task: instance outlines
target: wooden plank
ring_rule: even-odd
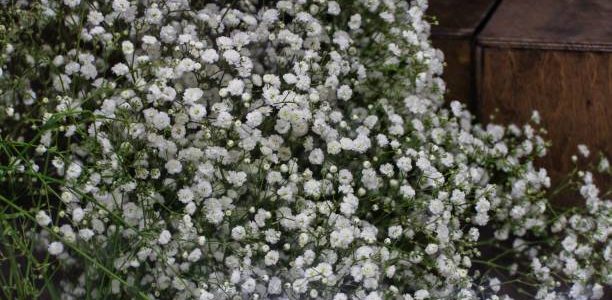
[[[432,37],[463,38],[467,37],[469,39],[473,38],[476,32],[480,27],[482,23],[487,17],[498,1],[496,0],[473,0],[467,1],[463,0],[432,0],[429,4],[428,14],[433,16],[437,19],[439,24],[432,27]]]
[[[447,85],[446,100],[458,100],[464,102],[473,110],[475,94],[474,71],[474,47],[475,35],[498,1],[494,0],[474,0],[470,1],[458,0],[432,0],[427,14],[434,16],[439,23],[432,27],[432,44],[444,53],[446,66],[443,77]]]
[[[594,153],[601,151],[610,158],[612,151],[612,0],[505,0],[500,3],[495,12],[477,37],[476,64],[477,112],[482,122],[490,121],[490,114],[496,113],[496,122],[507,123],[521,123],[528,120],[533,110],[538,110],[542,116],[543,126],[548,129],[548,137],[553,143],[550,154],[538,164],[547,168],[554,183],[558,183],[561,177],[574,168],[570,157],[577,152],[576,145],[587,144]],[[604,190],[612,185],[610,178],[599,177],[598,183]],[[563,200],[579,204],[579,196],[570,201],[568,196]]]
[[[495,13],[479,35],[478,40],[481,45],[506,47],[562,50],[603,51],[612,51],[612,0],[507,0],[501,2]]]
[[[472,108],[474,97],[473,68],[472,45],[471,41],[467,39],[450,39],[441,38],[432,40],[433,46],[439,49],[444,53],[445,59],[445,67],[443,77],[447,85],[447,92],[444,98],[449,101],[458,100],[466,104]]]
[[[562,175],[574,169],[570,157],[577,152],[576,148],[578,144],[588,144],[593,151],[601,150],[609,156],[612,154],[612,101],[612,57],[611,53],[577,51],[573,52],[531,49],[494,48],[490,47],[482,49],[480,99],[478,103],[478,113],[481,120],[490,121],[489,115],[497,113],[494,121],[504,123],[522,123],[528,121],[533,110],[538,110],[542,117],[543,126],[548,129],[548,137],[553,143],[550,153],[539,164],[547,168],[554,182],[558,182]],[[609,187],[609,182],[599,182]]]

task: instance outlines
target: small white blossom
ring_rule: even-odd
[[[210,64],[215,63],[219,58],[219,56],[215,49],[206,49],[202,54],[201,58],[203,62]]]
[[[234,79],[230,81],[227,88],[229,93],[234,96],[240,95],[243,93],[244,89],[244,83],[242,80],[238,79]]]
[[[163,230],[160,234],[158,238],[158,242],[160,245],[164,245],[168,244],[171,239],[171,233],[167,230]]]
[[[126,55],[131,55],[134,51],[134,46],[132,43],[132,42],[126,40],[121,43],[122,52]]]
[[[241,226],[237,226],[232,229],[231,234],[232,238],[239,241],[245,238],[246,234],[245,228]]]
[[[165,167],[168,173],[171,174],[177,174],[181,172],[183,168],[181,162],[175,159],[171,159],[173,160],[169,160],[165,165]]]
[[[117,63],[111,68],[112,72],[118,76],[123,76],[129,73],[129,69],[128,66],[122,63]]]
[[[54,256],[60,255],[64,250],[64,245],[60,242],[53,242],[49,244],[48,249],[49,254],[53,255]]]
[[[343,85],[338,88],[337,93],[338,98],[345,101],[351,99],[353,93],[351,88],[347,85]]]
[[[81,1],[79,0],[63,0],[64,4],[72,8],[74,8],[79,5]]]
[[[196,102],[201,99],[204,93],[200,88],[189,88],[184,91],[183,98],[185,102],[186,103],[190,104],[194,104]]]
[[[41,210],[41,211],[38,212],[35,217],[37,222],[40,226],[45,226],[49,225],[52,221],[50,217],[48,216],[46,212]]]
[[[269,251],[265,256],[265,260],[264,261],[267,266],[269,266],[276,265],[278,261],[279,257],[279,253],[277,251],[271,250],[273,251]]]

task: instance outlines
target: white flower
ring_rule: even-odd
[[[390,23],[394,22],[395,18],[395,16],[391,13],[387,11],[383,11],[385,12],[381,12],[379,15],[385,22]]]
[[[81,65],[77,62],[73,62],[75,61],[71,62],[70,62],[65,65],[64,70],[65,74],[71,75],[80,71]]]
[[[126,55],[131,55],[134,51],[134,46],[131,41],[126,40],[121,43],[122,52]]]
[[[592,290],[592,298],[595,299],[601,299],[604,295],[605,293],[604,286],[598,283],[597,283],[593,285]]]
[[[145,20],[150,24],[160,24],[162,20],[163,16],[162,12],[159,10],[155,4],[152,4],[155,6],[150,7],[145,10]]]
[[[429,292],[426,290],[422,289],[417,291],[414,293],[414,299],[417,300],[421,300],[429,298],[430,296]]]
[[[78,233],[80,238],[86,241],[89,241],[94,235],[95,234],[93,230],[86,228],[82,229],[80,229]]]
[[[55,256],[60,255],[64,250],[64,245],[60,242],[53,242],[49,244],[48,249],[49,254]]]
[[[573,252],[576,248],[578,245],[576,238],[576,236],[572,235],[568,236],[567,236],[561,243],[564,249],[569,252]]]
[[[161,245],[165,245],[169,243],[171,239],[172,235],[171,234],[168,230],[163,230],[160,234],[157,241]]]
[[[211,300],[215,299],[215,295],[207,291],[202,290],[199,297],[199,300]]]
[[[579,144],[578,147],[578,149],[581,155],[586,158],[590,155],[590,152],[587,146],[583,144]]]
[[[362,182],[364,187],[369,190],[377,190],[380,184],[380,179],[377,175],[375,170],[374,170],[370,168],[368,169],[364,169],[362,172],[361,182]]]
[[[410,158],[405,156],[400,158],[396,161],[396,165],[401,171],[408,172],[412,169],[412,162]]]
[[[280,294],[282,291],[282,284],[281,280],[277,277],[272,277],[268,283],[268,285],[267,290],[269,294],[274,295]]]
[[[279,259],[279,254],[277,251],[273,250],[270,250],[265,256],[264,261],[265,265],[269,266],[276,265]]]
[[[283,80],[289,84],[292,85],[296,83],[297,83],[298,79],[299,78],[295,75],[291,73],[288,73],[283,75]]]
[[[279,13],[278,10],[274,9],[268,9],[264,11],[262,18],[262,22],[267,23],[272,23],[277,21],[279,17]]]
[[[113,0],[112,6],[113,10],[120,13],[125,12],[127,11],[130,6],[130,2],[129,4],[128,0]]]
[[[170,126],[170,122],[171,122],[170,118],[167,113],[163,112],[158,112],[153,116],[152,120],[153,126],[159,130],[162,130]]]
[[[88,63],[81,66],[80,71],[84,78],[92,80],[93,79],[95,79],[98,73],[96,67],[92,64]]]
[[[262,123],[264,118],[262,113],[259,111],[253,111],[249,113],[248,113],[246,117],[247,121],[247,125],[253,128],[257,127],[258,126]]]
[[[498,292],[500,290],[501,284],[500,280],[497,278],[491,278],[489,281],[489,285],[491,289],[495,292]]]
[[[165,167],[169,174],[177,174],[181,172],[183,168],[181,162],[175,159],[170,159],[165,165]]]
[[[399,237],[402,233],[403,231],[402,226],[398,225],[392,225],[394,226],[390,226],[388,230],[388,234],[390,238],[395,239]]]
[[[441,200],[437,199],[434,199],[430,201],[429,208],[430,212],[435,215],[441,214],[444,210],[445,208],[444,204]]]
[[[235,50],[231,49],[223,52],[223,57],[229,64],[236,65],[240,62],[240,54]]]
[[[426,246],[425,251],[428,255],[432,255],[436,253],[436,251],[437,253],[439,248],[437,244],[435,244],[431,243]]]
[[[352,194],[350,194],[343,197],[343,201],[340,205],[340,209],[341,213],[348,217],[349,216],[353,215],[356,211],[358,207],[359,203],[359,199],[355,196]]]
[[[223,220],[224,214],[221,205],[220,201],[218,199],[210,198],[205,201],[205,216],[208,222],[215,224],[220,224]]]
[[[82,171],[82,167],[77,163],[74,162],[70,164],[66,171],[66,177],[69,179],[74,179],[79,177]]]
[[[238,241],[243,240],[246,236],[246,231],[244,227],[240,226],[235,226],[231,231],[231,235],[233,239]]]
[[[41,211],[38,212],[35,217],[37,222],[40,226],[45,226],[49,225],[52,221],[50,217],[46,214],[46,212],[41,210]]]
[[[74,209],[72,213],[72,220],[76,223],[78,223],[82,221],[85,215],[85,213],[83,209],[79,207],[78,207]]]
[[[55,76],[53,80],[53,86],[56,91],[62,92],[70,87],[72,80],[68,75],[64,74],[60,74],[59,76]]]
[[[353,91],[352,90],[349,85],[343,85],[338,88],[337,93],[338,98],[345,101],[351,99]]]
[[[183,98],[185,103],[189,104],[193,104],[202,98],[202,97],[204,93],[200,88],[188,88],[184,91]]]
[[[201,56],[202,61],[208,64],[212,64],[219,60],[219,56],[216,50],[212,49],[208,49],[204,51]]]
[[[178,198],[180,202],[187,203],[191,202],[194,198],[194,194],[192,190],[188,188],[183,188],[178,191]]]
[[[76,200],[76,197],[71,192],[65,191],[66,192],[62,192],[61,196],[60,194],[60,199],[62,199],[62,203],[63,202],[67,204]]]
[[[64,4],[72,8],[73,8],[79,5],[81,1],[79,0],[63,0]]]
[[[122,63],[117,63],[111,68],[112,72],[118,76],[123,76],[129,73],[129,69],[128,66]]]
[[[207,112],[205,106],[200,104],[195,104],[191,106],[190,106],[188,111],[189,115],[192,120],[197,122],[202,120],[207,114]]]
[[[332,141],[327,143],[327,152],[330,154],[334,155],[340,153],[342,149],[342,146],[340,142],[336,141]]]
[[[348,25],[351,30],[355,30],[360,28],[361,26],[362,18],[360,14],[356,14],[352,15],[349,21]]]
[[[226,178],[229,183],[237,187],[241,186],[246,182],[247,178],[247,177],[246,173],[242,172],[229,171]]]
[[[381,173],[382,174],[388,177],[392,177],[394,174],[394,170],[393,165],[389,164],[391,163],[387,163],[380,166],[379,170]]]
[[[177,33],[176,29],[172,26],[170,25],[166,25],[161,28],[160,33],[160,39],[164,42],[169,44],[174,42],[176,39]]]
[[[605,172],[610,169],[610,164],[608,159],[606,158],[602,158],[599,162],[597,168],[598,171],[602,173]]]
[[[215,126],[222,128],[229,128],[233,123],[233,117],[230,113],[223,111],[218,114],[216,119],[213,124]]]
[[[330,241],[331,247],[344,249],[346,248],[353,242],[354,238],[353,230],[350,229],[352,228],[343,228],[338,230],[334,230],[330,235]]]
[[[238,79],[232,79],[228,84],[227,89],[230,94],[234,96],[240,95],[243,93],[244,89],[244,83],[242,80]]]
[[[321,183],[318,181],[314,180],[310,180],[305,183],[304,184],[304,190],[305,194],[310,196],[317,197],[320,195],[321,189]]]
[[[341,11],[340,6],[337,2],[333,1],[330,1],[327,3],[328,5],[327,13],[331,15],[339,15]]]
[[[478,228],[473,227],[473,228],[470,229],[468,234],[469,236],[471,241],[477,241],[479,238],[480,234]]]
[[[200,249],[196,248],[197,249],[192,250],[189,254],[187,258],[188,261],[193,262],[197,262],[201,257],[202,253]]]
[[[57,176],[60,202],[36,204],[35,220],[32,238],[46,242],[53,232],[63,239],[49,244],[49,253],[60,256],[78,272],[66,279],[63,296],[79,298],[88,288],[82,278],[89,262],[78,255],[63,254],[62,242],[89,249],[94,259],[118,238],[128,241],[113,256],[109,267],[140,287],[144,294],[173,299],[258,298],[304,298],[345,300],[477,298],[483,294],[492,299],[501,298],[498,279],[470,273],[476,258],[485,262],[497,254],[480,250],[489,243],[516,250],[516,260],[532,263],[518,273],[518,264],[509,264],[509,271],[519,279],[527,277],[534,283],[534,298],[552,300],[564,295],[575,299],[603,297],[607,262],[612,261],[612,245],[608,245],[610,205],[590,169],[577,172],[578,191],[587,204],[556,216],[548,207],[550,179],[546,170],[535,167],[534,157],[545,153],[546,142],[532,125],[480,125],[459,101],[444,105],[443,54],[431,46],[426,0],[276,1],[269,5],[224,5],[185,0],[161,1],[106,0],[90,6],[78,0],[62,0],[55,4],[44,0],[33,17],[46,21],[32,28],[33,35],[16,35],[15,24],[6,24],[7,41],[0,50],[9,67],[0,79],[11,91],[0,102],[0,114],[9,118],[0,127],[10,140],[38,137],[31,149],[10,160],[13,173],[26,182]],[[62,47],[47,47],[39,37],[55,29],[43,27],[64,22],[77,35],[57,35]],[[130,297],[117,279],[98,286],[116,298]],[[37,191],[20,188],[23,199],[40,197]],[[417,239],[423,244],[403,250],[400,244]],[[565,274],[565,284],[554,286],[555,274]],[[51,68],[36,69],[37,60],[52,62]],[[494,233],[481,236],[480,227],[490,224]],[[538,242],[547,238],[560,241],[543,248]],[[94,46],[79,48],[67,36]],[[588,156],[590,151],[582,144],[579,155]],[[50,155],[51,169],[44,168],[46,154]]]
[[[338,47],[340,50],[344,50],[348,49],[352,41],[351,40],[350,36],[346,32],[342,31],[336,31],[334,34],[333,41]],[[348,99],[344,99],[342,100],[346,100]],[[340,95],[339,98],[341,98]]]
[[[476,205],[476,211],[480,213],[485,213],[489,211],[490,207],[490,203],[486,198],[483,198],[479,199]],[[516,211],[519,209],[524,210],[524,208],[522,207],[515,207],[512,209]],[[518,218],[524,214],[525,213],[521,213],[520,215],[515,218]]]
[[[333,300],[348,300],[348,298],[346,294],[342,293],[338,293],[334,296]]]
[[[541,120],[541,117],[539,112],[534,110],[532,113],[531,118],[532,121],[536,124],[540,124]]]
[[[309,155],[309,160],[312,164],[316,165],[320,165],[322,164],[324,159],[324,155],[322,150],[318,148],[312,150]]]

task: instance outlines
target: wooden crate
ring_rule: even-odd
[[[443,76],[447,84],[448,92],[446,96],[446,100],[460,100],[472,108],[475,96],[474,63],[475,36],[498,1],[494,0],[432,0],[427,14],[435,17],[439,24],[433,26],[431,36],[434,47],[442,50],[445,56],[446,67]]]
[[[550,173],[554,183],[573,168],[570,157],[577,152],[577,144],[588,144],[593,152],[602,151],[609,157],[612,153],[612,0],[504,0],[499,6],[477,38],[477,113],[481,121],[489,122],[491,114],[496,113],[495,121],[503,123],[521,123],[529,120],[533,110],[538,110],[542,117],[542,123],[548,130],[547,138],[553,142],[550,153],[541,163]],[[603,186],[610,186],[609,177],[606,182],[598,182]]]

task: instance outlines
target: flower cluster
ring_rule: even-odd
[[[50,184],[56,204],[40,206],[34,214],[38,238],[63,271],[77,275],[62,277],[61,290],[64,299],[131,297],[174,299],[503,299],[512,282],[529,283],[524,292],[537,299],[599,299],[612,280],[611,201],[598,191],[591,172],[580,172],[577,187],[586,204],[583,209],[556,210],[547,199],[551,182],[545,170],[534,167],[533,159],[546,153],[546,144],[533,124],[521,126],[478,125],[458,101],[444,107],[443,54],[430,45],[425,0],[159,1],[147,0],[45,1],[4,5],[6,9],[34,17],[7,32],[35,31],[35,43],[16,34],[2,42],[1,108],[2,133],[16,140],[33,140],[33,156],[12,164],[20,173]],[[8,92],[5,87],[18,81],[21,89]],[[610,172],[604,159],[599,171]],[[583,157],[589,154],[587,147],[580,147]]]

